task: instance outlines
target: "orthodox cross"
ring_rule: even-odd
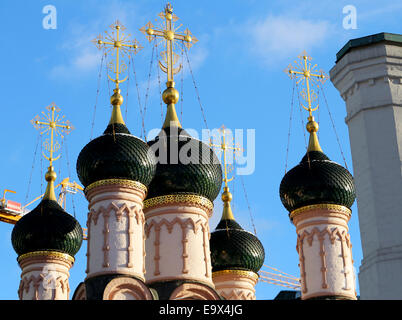
[[[302,103],[302,107],[309,112],[309,117],[312,117],[312,111],[318,110],[318,104],[313,109],[312,104],[317,98],[317,95],[313,88],[309,86],[313,84],[318,86],[318,82],[319,80],[322,84],[327,80],[327,76],[322,70],[316,71],[317,65],[316,63],[313,67],[310,62],[312,59],[305,51],[297,57],[301,60],[299,61],[294,61],[295,67],[290,64],[285,71],[291,79],[296,79],[297,86],[301,81],[305,86],[300,93],[301,97],[308,103],[306,108]]]
[[[112,60],[108,66],[109,70],[115,74],[115,80],[108,74],[109,79],[115,83],[117,88],[119,88],[119,84],[127,80],[127,76],[121,80],[119,78],[120,74],[127,70],[127,66],[125,62],[120,62],[120,54],[122,57],[126,56],[130,59],[132,53],[135,54],[143,48],[136,39],[130,40],[131,34],[125,35],[123,31],[127,29],[118,21],[118,20],[109,27],[113,30],[111,34],[105,30],[105,36],[100,35],[92,41],[97,47],[99,49],[105,48],[106,54],[115,50],[115,56],[116,60],[113,64]]]
[[[222,127],[218,130],[222,132],[222,137],[221,144],[216,144],[210,143],[210,146],[219,149],[223,151],[223,158],[224,176],[223,180],[225,184],[225,188],[228,188],[228,182],[232,181],[234,178],[234,176],[230,178],[228,178],[229,171],[228,166],[226,155],[226,154],[230,149],[234,152],[243,150],[242,148],[238,147],[231,146],[226,143],[226,129],[224,125],[222,125]]]
[[[43,117],[41,118],[38,114],[31,122],[35,128],[35,129],[39,130],[41,135],[45,134],[50,135],[50,142],[48,138],[44,141],[43,146],[45,150],[49,152],[49,156],[42,152],[43,156],[50,162],[50,168],[52,165],[52,163],[60,158],[60,154],[54,159],[54,153],[58,151],[61,147],[59,143],[56,139],[57,137],[64,138],[64,134],[69,134],[74,128],[68,120],[64,120],[64,116],[60,117],[60,114],[54,114],[60,112],[60,108],[58,108],[54,102],[47,106],[48,113],[42,112]]]
[[[140,29],[146,36],[150,43],[154,38],[159,37],[166,41],[165,45],[166,51],[160,52],[164,62],[159,61],[159,66],[163,72],[167,73],[167,82],[173,82],[174,74],[176,74],[182,69],[182,64],[175,68],[176,63],[177,64],[179,55],[174,52],[177,40],[180,40],[189,49],[192,45],[198,41],[187,28],[184,32],[179,32],[177,31],[182,25],[175,28],[174,23],[179,19],[173,12],[172,6],[168,3],[165,8],[165,10],[158,15],[164,22],[161,29],[155,29],[151,22],[149,22],[143,27]]]

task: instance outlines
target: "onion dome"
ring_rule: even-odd
[[[81,246],[83,238],[83,231],[78,221],[64,210],[57,202],[54,192],[54,182],[57,176],[51,165],[45,176],[48,184],[44,197],[37,207],[22,217],[15,225],[12,232],[12,244],[16,253],[20,256],[27,253],[42,251],[54,251],[64,253],[73,257],[79,250]]]
[[[148,144],[157,158],[157,163],[155,175],[149,187],[147,199],[161,196],[186,193],[200,195],[212,201],[218,196],[222,183],[222,169],[219,160],[212,149],[207,145],[200,141],[190,136],[181,126],[175,110],[174,105],[178,100],[179,94],[175,88],[173,82],[168,82],[168,87],[163,94],[163,100],[168,106],[166,118],[162,129],[159,135],[153,140],[148,142]]]
[[[289,212],[308,205],[325,204],[333,204],[345,206],[350,209],[356,197],[353,177],[347,169],[329,159],[322,151],[317,138],[318,124],[315,122],[313,117],[309,117],[309,121],[307,124],[307,129],[310,133],[309,147],[306,154],[298,165],[286,173],[280,184],[280,197],[283,204]]]
[[[214,272],[224,270],[242,270],[258,272],[262,266],[265,258],[265,253],[263,245],[255,235],[243,229],[234,219],[230,204],[232,196],[227,187],[224,187],[224,191],[222,195],[222,200],[224,201],[224,205],[222,217],[215,230],[211,233],[210,244],[212,271]]]
[[[138,138],[132,135],[126,126],[121,115],[120,106],[123,102],[123,98],[120,94],[120,89],[114,89],[114,93],[111,99],[113,110],[111,119],[103,135],[89,142],[81,151],[78,157],[76,167],[78,176],[82,184],[86,187],[97,181],[108,179],[122,179],[135,181],[139,182],[148,187],[154,175],[156,167],[155,159],[152,154],[148,152],[149,148],[145,142]]]

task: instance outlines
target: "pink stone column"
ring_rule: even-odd
[[[145,250],[144,227],[145,220],[143,210],[143,202],[146,192],[146,187],[137,182],[126,180],[111,179],[97,182],[87,187],[85,191],[89,204],[89,212],[87,222],[88,233],[87,252],[87,279],[95,276],[109,274],[120,274],[135,277],[145,282]]]
[[[296,227],[297,237],[297,244],[296,248],[299,255],[299,262],[301,281],[301,298],[305,299],[325,297],[333,297],[339,299],[356,299],[355,282],[355,276],[353,267],[352,248],[347,224],[350,218],[351,212],[347,207],[337,205],[324,204],[320,205],[313,205],[300,208],[291,212],[290,217],[293,223]]]
[[[74,258],[67,254],[49,251],[38,251],[21,255],[18,259],[18,262],[22,270],[20,283],[18,293],[20,300],[68,300],[70,291],[69,282],[69,271],[74,262]]]
[[[223,270],[221,271],[217,271],[213,273],[213,281],[215,285],[216,290],[221,296],[227,300],[256,300],[255,291],[255,286],[258,280],[258,274],[251,271],[239,270]]]
[[[171,196],[164,196],[145,200],[144,205],[144,209],[146,221],[145,231],[146,237],[146,248],[147,252],[146,261],[146,270],[147,268],[146,281],[148,285],[154,282],[182,279],[185,280],[194,280],[213,288],[209,242],[209,227],[208,220],[212,213],[212,203],[205,198],[193,195],[173,195]]]

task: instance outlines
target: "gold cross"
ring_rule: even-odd
[[[59,143],[56,139],[58,135],[62,139],[64,138],[63,133],[66,134],[70,133],[74,128],[68,120],[64,120],[64,115],[60,118],[59,114],[55,115],[55,112],[58,113],[60,112],[60,107],[59,109],[53,101],[49,106],[45,108],[50,112],[46,113],[42,111],[43,116],[42,118],[38,115],[34,117],[31,121],[36,130],[44,130],[40,133],[41,135],[45,134],[50,135],[50,142],[48,138],[44,141],[43,145],[45,150],[49,152],[49,156],[46,156],[44,152],[42,152],[43,156],[50,162],[50,166],[52,166],[52,163],[60,158],[60,154],[55,158],[53,158],[53,154],[58,151],[61,147]]]
[[[225,184],[225,188],[229,187],[228,186],[228,182],[232,181],[234,178],[234,176],[229,179],[228,177],[229,169],[228,171],[228,166],[226,158],[226,152],[229,150],[233,150],[233,152],[238,151],[243,151],[243,149],[239,147],[237,147],[229,146],[226,142],[226,129],[224,125],[222,125],[222,127],[218,130],[222,132],[222,140],[221,144],[217,145],[217,144],[210,143],[210,146],[213,147],[223,150],[223,158],[224,174],[224,178],[223,180]]]
[[[323,84],[328,77],[322,70],[316,71],[317,65],[316,63],[313,67],[309,61],[313,60],[305,51],[297,57],[301,60],[299,61],[294,61],[296,66],[294,67],[290,64],[285,71],[289,76],[292,79],[296,78],[296,84],[302,83],[305,84],[306,88],[303,88],[300,94],[303,99],[307,102],[308,107],[305,107],[302,103],[302,107],[309,112],[309,117],[312,117],[312,111],[318,110],[318,103],[316,107],[312,108],[312,103],[317,99],[317,95],[313,88],[310,88],[310,83],[318,86],[317,80]]]
[[[125,62],[120,62],[120,53],[122,57],[127,56],[130,60],[131,53],[137,54],[136,53],[143,48],[136,39],[130,41],[131,34],[125,35],[123,31],[127,29],[116,19],[116,22],[109,27],[114,31],[110,34],[105,30],[105,36],[100,35],[92,41],[97,47],[99,49],[105,48],[107,54],[108,53],[115,49],[115,53],[116,59],[114,64],[111,60],[108,66],[109,70],[115,74],[115,80],[108,74],[109,79],[115,83],[117,88],[119,88],[119,84],[127,80],[128,75],[123,79],[119,81],[119,75],[127,70],[127,66]]]
[[[176,39],[184,42],[185,46],[189,48],[198,41],[187,28],[183,33],[177,31],[182,25],[175,28],[174,23],[179,19],[173,12],[172,6],[168,3],[165,8],[165,10],[158,15],[164,22],[165,26],[160,29],[155,29],[151,22],[148,22],[145,26],[140,29],[146,36],[150,43],[154,38],[159,37],[166,41],[165,46],[167,51],[160,52],[164,62],[159,61],[159,66],[163,72],[167,73],[167,82],[174,82],[174,74],[177,74],[181,70],[182,66],[181,64],[175,68],[179,57],[174,51],[176,44]]]

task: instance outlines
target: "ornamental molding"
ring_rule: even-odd
[[[168,300],[220,300],[218,293],[210,287],[202,284],[196,283],[185,283],[178,287],[174,290]]]
[[[121,294],[128,294],[132,296],[136,300],[153,300],[153,297],[148,287],[144,283],[139,280],[127,277],[119,277],[110,281],[107,285],[104,290],[103,296],[103,300],[115,300],[116,295]]]
[[[349,272],[346,269],[347,265],[347,261],[350,257],[353,265],[351,250],[352,246],[348,232],[343,228],[335,227],[331,228],[327,226],[320,230],[315,226],[310,232],[305,230],[297,235],[297,242],[296,249],[299,254],[299,262],[301,277],[302,293],[307,293],[308,290],[307,285],[307,280],[305,266],[305,258],[303,247],[304,249],[305,239],[307,243],[311,248],[315,235],[319,243],[320,250],[319,254],[321,262],[321,269],[322,282],[321,287],[324,289],[328,289],[327,276],[327,266],[325,246],[324,241],[327,234],[332,246],[335,244],[335,240],[341,240],[341,255],[343,263],[343,272],[345,279],[345,286],[342,290],[350,290],[347,285],[347,276]]]
[[[165,225],[169,234],[173,232],[173,227],[178,224],[182,232],[182,261],[183,265],[182,270],[182,274],[188,274],[189,272],[187,264],[189,256],[187,251],[188,243],[186,228],[190,227],[196,235],[199,229],[201,229],[203,233],[203,245],[205,268],[206,269],[205,276],[210,277],[210,259],[208,258],[209,254],[209,223],[203,219],[199,219],[196,221],[191,218],[180,218],[176,216],[173,220],[169,221],[168,219],[164,218],[157,222],[155,219],[145,224],[145,232],[146,238],[149,238],[152,227],[155,231],[155,239],[154,243],[155,249],[155,254],[154,258],[155,264],[154,276],[160,275],[160,233],[163,225]]]
[[[255,300],[256,298],[254,293],[248,290],[234,289],[233,289],[228,292],[223,292],[225,291],[220,292],[220,295],[226,300]]]
[[[94,220],[93,221],[96,226],[99,216],[99,215],[110,216],[110,213],[113,212],[117,222],[119,222],[125,213],[126,217],[131,217],[135,216],[135,221],[136,219],[137,224],[145,223],[144,215],[142,209],[137,204],[130,206],[125,203],[120,206],[112,202],[106,207],[102,206],[98,207],[95,211],[92,207],[88,215],[88,221]],[[89,230],[88,233],[89,236]]]
[[[310,205],[299,208],[292,211],[291,211],[289,216],[291,220],[292,220],[302,214],[303,214],[304,217],[308,212],[311,216],[320,216],[327,213],[328,214],[343,214],[338,217],[343,217],[343,215],[346,215],[349,219],[352,211],[348,208],[344,206],[340,205],[332,204],[316,204],[314,205]]]
[[[253,271],[241,270],[233,269],[235,270],[224,270],[216,271],[212,273],[212,278],[214,279],[218,277],[225,276],[230,277],[230,279],[233,279],[233,276],[240,278],[240,277],[244,277],[249,278],[256,281],[259,279],[259,275]]]
[[[63,295],[60,299],[64,300],[66,296],[68,297],[70,290],[68,278],[64,278],[63,276],[58,276],[57,278],[53,278],[49,279],[49,286],[52,281],[55,288],[45,288],[44,281],[46,279],[47,275],[41,273],[37,276],[32,275],[28,277],[23,277],[20,283],[18,291],[19,300],[23,300],[24,291],[25,289],[25,293],[28,293],[32,283],[34,290],[34,294],[32,300],[40,300],[39,293],[39,287],[41,283],[45,290],[43,291],[52,290],[52,297],[48,300],[55,300],[59,299],[57,294],[60,288]]]
[[[18,257],[17,260],[21,267],[34,262],[57,262],[62,261],[68,263],[69,267],[70,267],[74,264],[75,260],[75,258],[65,253],[54,251],[42,250],[44,251],[36,251],[23,254]]]
[[[27,274],[31,273],[32,272],[42,272],[44,268],[42,267],[35,267],[31,268],[28,266],[29,267],[24,267],[24,268],[21,274],[21,278],[22,278]],[[69,278],[70,275],[68,271],[64,268],[58,268],[54,266],[52,266],[51,269],[51,271],[55,271],[62,274],[67,278]],[[64,266],[67,267],[68,269],[68,266]]]
[[[333,225],[341,227],[348,231],[348,227],[347,223],[342,223],[334,221],[322,220],[312,220],[314,221],[300,222],[298,223],[296,227],[296,232],[298,233],[302,230],[308,227],[315,226],[329,225]]]
[[[204,197],[198,195],[190,194],[176,194],[172,195],[159,196],[149,199],[144,200],[144,211],[157,207],[165,207],[171,205],[189,205],[198,207],[208,212],[209,216],[213,209],[213,203],[208,199]]]
[[[374,86],[377,83],[381,84],[381,82],[388,84],[398,85],[402,84],[402,78],[397,76],[383,75],[378,75],[380,76],[370,78],[366,78],[362,80],[353,82],[347,89],[343,91],[341,95],[343,99],[343,100],[347,101],[349,97],[350,97],[363,86],[370,87]]]
[[[33,300],[39,300],[39,286],[42,281],[43,277],[44,276],[39,275],[35,277],[36,276],[32,275],[29,277],[24,277],[20,282],[19,288],[18,291],[18,295],[20,300],[23,300],[23,292],[25,289],[25,293],[28,293],[31,283],[33,284],[34,291],[34,295],[32,299]]]
[[[399,104],[392,101],[389,101],[389,102],[379,105],[371,106],[360,108],[359,109],[355,111],[349,112],[345,118],[345,123],[348,124],[351,120],[352,119],[362,112],[372,110],[378,109],[385,108],[402,107],[402,104]]]
[[[87,195],[89,191],[98,187],[103,186],[112,186],[114,185],[120,187],[126,187],[131,188],[138,189],[142,191],[146,194],[147,192],[147,187],[141,183],[140,182],[124,179],[103,179],[105,180],[100,180],[93,183],[92,183],[84,189],[84,193]]]

